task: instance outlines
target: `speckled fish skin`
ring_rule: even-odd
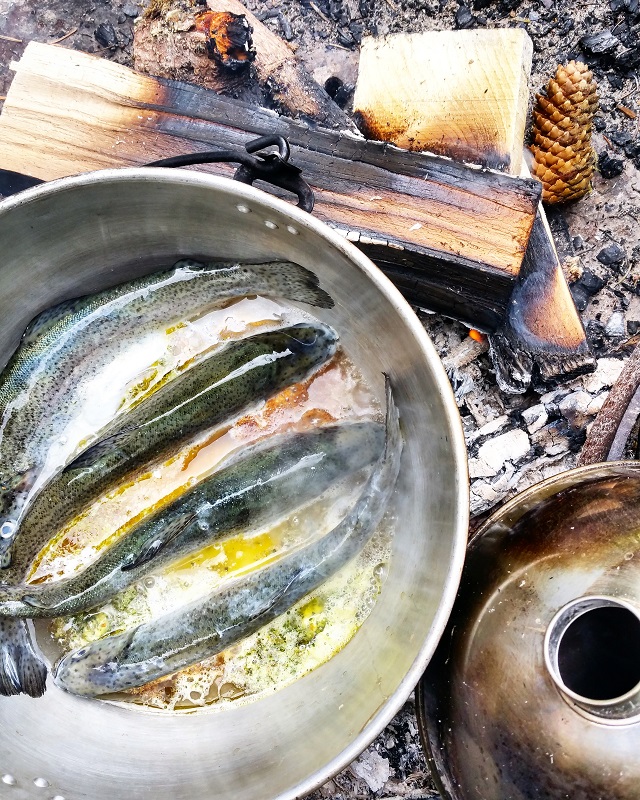
[[[81,455],[56,476],[34,501],[19,530],[11,549],[6,548],[5,559],[11,558],[11,565],[0,575],[8,584],[20,580],[34,557],[59,529],[89,506],[96,498],[134,475],[142,468],[151,468],[199,433],[233,417],[285,387],[305,379],[335,354],[337,337],[332,329],[319,323],[301,323],[233,342],[162,387],[150,397],[118,419],[102,440]]]
[[[359,552],[377,527],[389,504],[399,470],[402,442],[396,408],[388,388],[385,450],[354,507],[340,524],[321,539],[294,552],[277,562],[238,580],[227,588],[149,623],[144,624],[118,635],[108,637],[66,655],[56,666],[54,680],[59,687],[77,695],[93,697],[138,687],[200,661],[225,649],[270,622],[327,579]]]
[[[281,434],[249,447],[228,464],[170,504],[136,526],[79,575],[48,585],[11,587],[0,591],[0,615],[31,617],[54,617],[70,615],[101,605],[149,573],[177,561],[226,536],[264,528],[312,501],[333,485],[372,463],[380,456],[384,441],[384,427],[380,423],[364,421],[325,426],[310,432]],[[166,544],[149,560],[131,569],[123,569],[132,558],[166,538]]]
[[[7,547],[33,494],[32,490],[44,464],[50,444],[63,430],[71,417],[78,394],[101,369],[148,332],[166,328],[173,323],[223,306],[232,298],[250,294],[273,296],[325,308],[332,307],[333,301],[319,286],[315,274],[292,262],[276,262],[261,264],[216,263],[205,264],[191,260],[181,260],[170,269],[154,273],[96,294],[67,301],[43,312],[30,323],[19,346],[0,376],[0,557]]]
[[[24,620],[8,619],[0,619],[0,696],[13,696],[24,693],[32,697],[41,697],[45,691],[47,672],[47,668],[35,651],[31,641],[28,629]]]

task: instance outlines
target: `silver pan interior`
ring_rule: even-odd
[[[252,187],[194,172],[132,169],[102,172],[56,181],[0,203],[0,363],[7,361],[28,321],[39,311],[66,298],[96,291],[188,256],[245,260],[293,259],[315,272],[337,305],[317,314],[339,331],[343,343],[382,398],[382,371],[392,375],[406,440],[397,505],[397,523],[389,574],[374,610],[352,641],[325,665],[269,698],[242,706],[195,713],[147,712],[68,695],[50,684],[43,699],[0,698],[0,778],[0,797],[15,800],[147,798],[158,800],[292,798],[308,792],[353,760],[388,722],[408,696],[432,654],[452,606],[464,557],[468,511],[466,457],[457,410],[443,368],[424,330],[395,288],[355,247],[313,217]]]

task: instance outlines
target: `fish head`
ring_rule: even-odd
[[[282,329],[278,332],[282,339],[281,347],[291,353],[298,364],[303,363],[310,367],[322,364],[330,359],[336,353],[338,338],[336,332],[330,327],[321,323],[301,323]]]
[[[91,697],[113,692],[113,683],[120,673],[119,658],[133,635],[134,629],[120,635],[110,636],[71,652],[62,657],[58,662],[52,672],[55,684],[64,690],[76,695]]]

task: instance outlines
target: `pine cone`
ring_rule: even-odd
[[[592,120],[598,106],[597,88],[586,65],[580,62],[571,61],[565,66],[559,65],[554,79],[550,80],[545,95],[538,94],[533,114],[533,142],[530,147],[535,159],[533,173],[543,184],[542,201],[551,204],[560,203],[578,199],[589,191],[595,163],[595,152],[591,145]]]

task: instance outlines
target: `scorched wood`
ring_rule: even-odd
[[[108,61],[61,47],[30,43],[18,65],[0,120],[1,167],[47,180],[99,168],[136,165],[174,155],[222,148],[239,150],[258,134],[275,133],[286,137],[292,145],[292,158],[316,193],[316,215],[339,230],[396,277],[409,300],[489,330],[496,328],[503,316],[523,259],[540,195],[539,183],[429,155],[406,152],[388,145],[311,127],[192,85],[148,77]],[[212,165],[208,171],[230,175],[228,165]]]

